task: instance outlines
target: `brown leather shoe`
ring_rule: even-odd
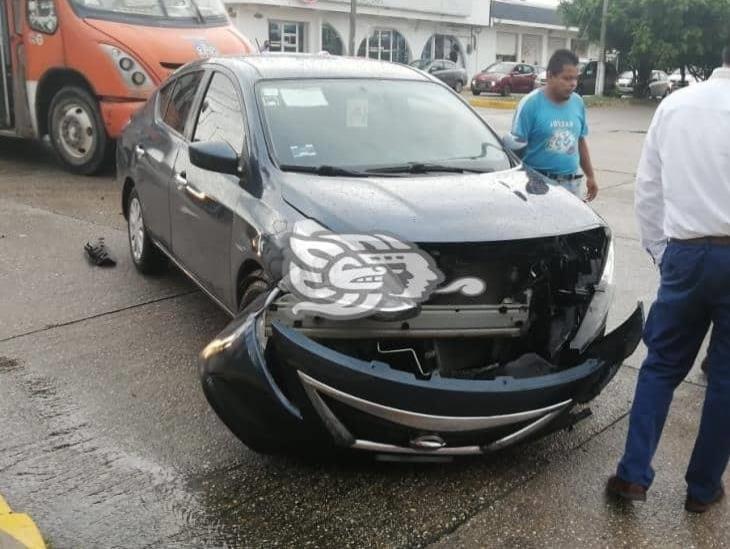
[[[707,511],[710,507],[719,502],[723,499],[725,495],[724,489],[725,488],[721,487],[717,494],[711,501],[704,503],[691,497],[688,493],[685,503],[685,510],[689,512],[696,513],[703,513]]]
[[[631,501],[646,501],[646,497],[647,487],[638,484],[627,482],[615,475],[608,479],[606,486],[606,492],[611,496]]]

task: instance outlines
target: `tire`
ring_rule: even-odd
[[[479,96],[481,93],[480,91],[476,90],[472,90],[472,94],[475,96]]]
[[[271,289],[271,284],[263,270],[257,269],[242,280],[238,288],[239,302],[238,312],[241,313],[254,301],[263,294],[267,293]]]
[[[126,208],[127,213],[128,231],[127,231],[131,257],[135,267],[141,274],[156,274],[164,271],[167,265],[167,259],[164,255],[151,240],[146,229],[142,212],[142,206],[136,189],[132,189],[129,195]]]
[[[454,90],[458,93],[461,93],[463,90],[463,86],[464,86],[463,82],[457,80],[454,86]]]
[[[502,90],[502,96],[506,97],[511,95],[511,89],[509,85],[505,85]]]
[[[58,159],[67,171],[83,175],[91,175],[98,172],[109,164],[113,151],[113,142],[107,135],[96,99],[87,91],[79,87],[64,87],[54,95],[50,105],[48,116],[48,129],[51,143]]]

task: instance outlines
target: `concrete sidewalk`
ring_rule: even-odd
[[[604,495],[604,481],[615,472],[615,465],[623,450],[628,421],[625,416],[577,449],[548,464],[544,470],[492,502],[486,508],[432,546],[436,548],[473,547],[633,547],[730,547],[730,506],[726,500],[703,515],[693,515],[683,510],[686,487],[683,477],[693,447],[704,397],[704,387],[686,381],[678,388],[660,446],[654,461],[657,474],[646,503],[617,503]],[[624,367],[621,372],[628,373],[636,370]]]

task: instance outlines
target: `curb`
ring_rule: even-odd
[[[0,498],[0,548],[5,549],[46,549],[46,546],[38,529],[32,520],[28,515],[24,514],[13,513],[1,495]]]
[[[518,100],[506,100],[474,98],[470,98],[468,101],[473,107],[482,108],[490,108],[497,109],[514,110],[517,106],[519,102]]]

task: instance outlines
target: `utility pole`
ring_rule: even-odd
[[[349,21],[350,25],[349,32],[349,55],[353,57],[356,55],[355,46],[356,23],[357,13],[357,0],[350,0],[350,17]]]
[[[603,96],[605,77],[606,72],[605,68],[606,60],[606,32],[607,18],[608,0],[603,0],[601,25],[600,34],[600,56],[597,69],[595,96]]]

